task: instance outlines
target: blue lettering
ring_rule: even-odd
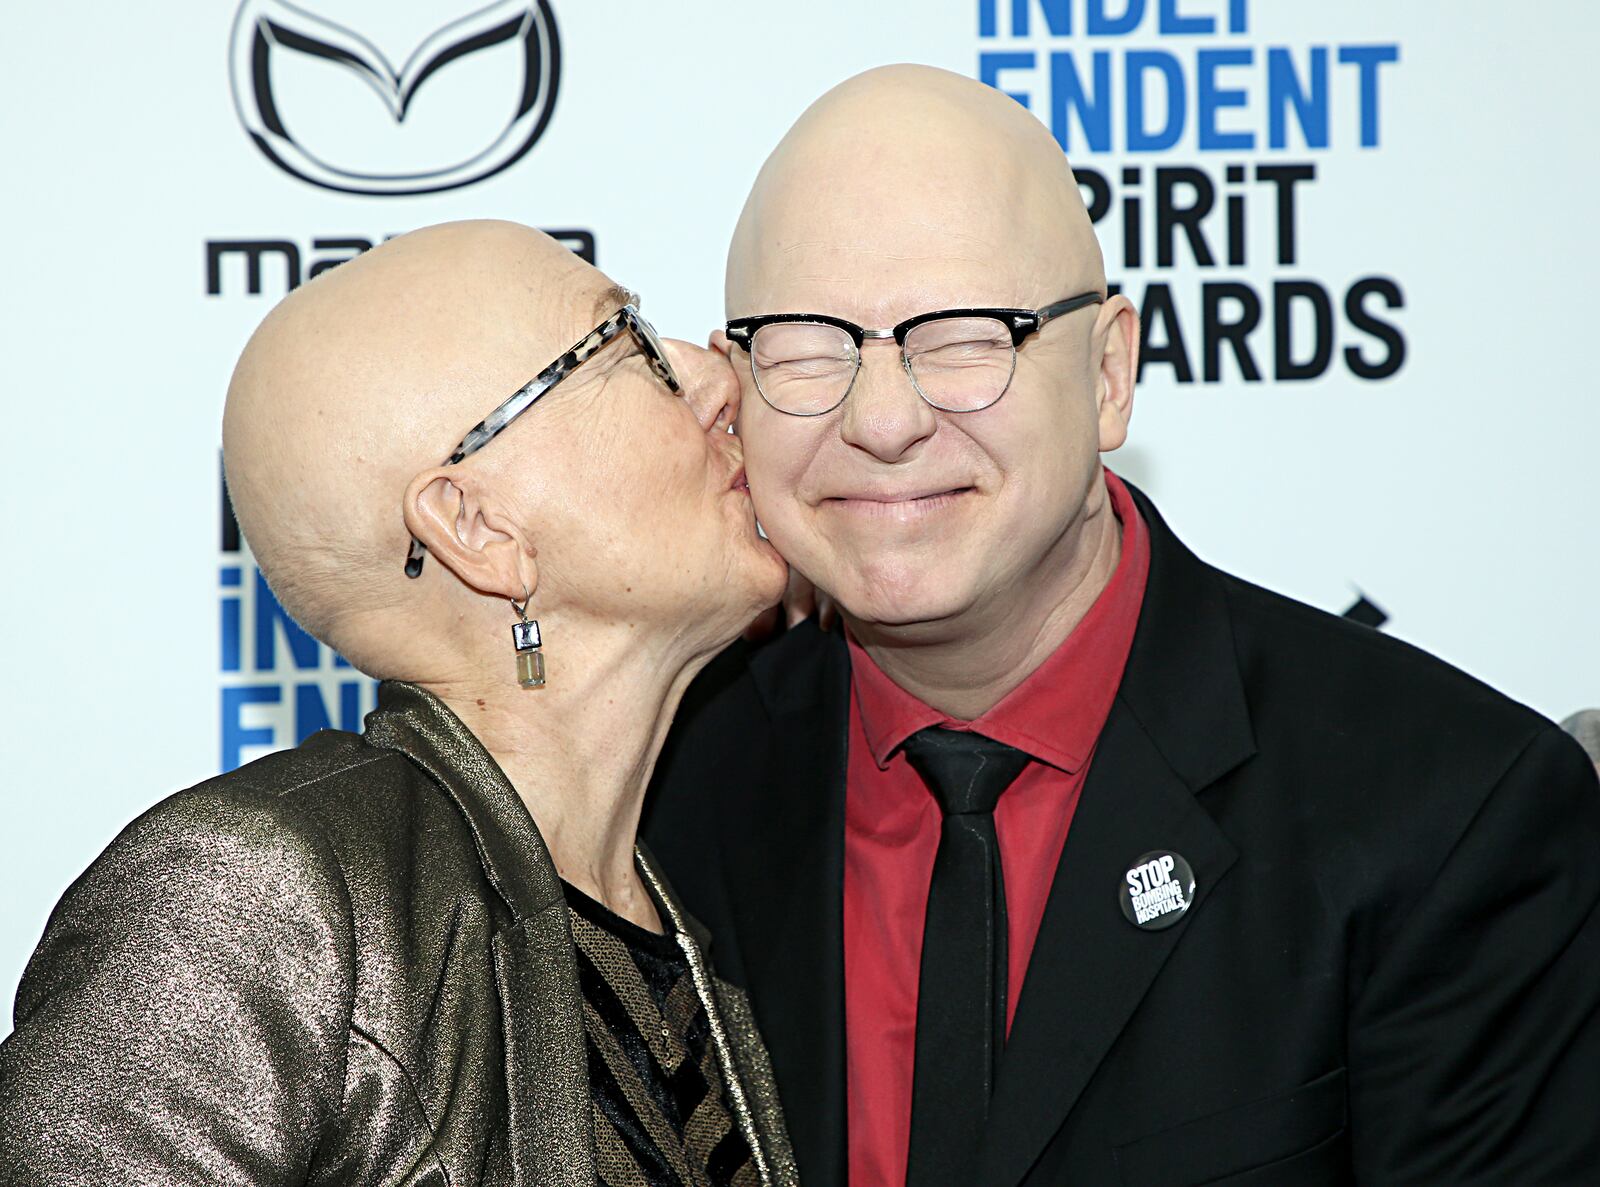
[[[979,0],[978,9],[979,30],[977,35],[981,38],[993,38],[997,36],[997,0]]]
[[[1311,47],[1310,52],[1310,76],[1309,89],[1302,87],[1289,49],[1275,47],[1268,50],[1267,69],[1269,124],[1269,146],[1275,150],[1287,147],[1287,107],[1292,103],[1301,134],[1308,149],[1326,149],[1329,144],[1329,121],[1327,47]]]
[[[1114,17],[1107,14],[1108,0],[1087,0],[1086,33],[1092,36],[1116,36],[1125,35],[1133,31],[1143,19],[1146,0],[1126,0],[1126,7],[1120,15]]]
[[[299,744],[316,731],[334,728],[320,688],[316,683],[300,683],[294,686],[295,711],[294,718],[295,744]]]
[[[1254,62],[1254,50],[1249,48],[1232,49],[1202,49],[1197,54],[1198,92],[1197,110],[1199,147],[1202,151],[1251,150],[1255,148],[1255,135],[1253,131],[1220,132],[1216,125],[1217,109],[1246,106],[1247,91],[1237,88],[1218,87],[1216,75],[1218,69],[1233,66],[1248,66]]]
[[[1039,7],[1051,36],[1069,36],[1071,32],[1071,0],[1012,0],[1012,35],[1016,37],[1030,36],[1031,10],[1035,2]]]
[[[317,731],[334,728],[321,687],[315,682],[303,682],[295,685],[295,744],[300,743]],[[343,681],[339,686],[340,728],[350,732],[358,732],[361,724],[360,702],[360,683],[356,681]]]
[[[1109,51],[1099,50],[1092,54],[1093,94],[1086,93],[1071,51],[1059,51],[1051,54],[1051,131],[1064,151],[1069,151],[1069,113],[1075,112],[1086,141],[1087,150],[1093,152],[1111,151],[1111,65]]]
[[[1031,51],[999,52],[986,51],[979,54],[979,79],[984,84],[1001,90],[1023,106],[1031,109],[1031,98],[1028,93],[1005,90],[1000,81],[1000,73],[1008,70],[1035,69],[1037,65],[1037,54]]]
[[[242,612],[240,598],[236,595],[223,594],[219,603],[220,621],[221,666],[223,671],[240,671],[242,666]],[[219,572],[220,585],[226,588],[236,588],[242,585],[242,570],[240,565],[223,565]]]
[[[1229,32],[1237,34],[1247,33],[1246,0],[1230,0]]]
[[[1340,47],[1337,60],[1342,64],[1355,64],[1360,74],[1360,143],[1362,147],[1377,147],[1379,143],[1379,109],[1378,68],[1380,64],[1397,62],[1399,57],[1398,45],[1351,46]]]
[[[1183,17],[1177,12],[1178,0],[1161,0],[1160,4],[1158,29],[1161,35],[1209,35],[1215,33],[1215,20],[1211,17]]]
[[[345,681],[340,684],[340,706],[341,728],[349,732],[359,732],[362,724],[360,697],[362,681]]]
[[[224,672],[236,672],[242,669],[242,619],[241,602],[238,596],[225,595],[220,599],[221,667]]]
[[[319,667],[321,645],[289,617],[270,589],[263,575],[257,569],[255,577],[255,671],[276,671],[276,627],[280,625],[295,667],[302,670],[313,670]]]
[[[241,720],[243,707],[249,704],[275,704],[281,701],[281,689],[276,685],[223,687],[221,706],[221,771],[228,772],[241,766],[243,747],[248,746],[271,746],[276,741],[272,727],[244,727]]]
[[[1186,97],[1181,67],[1175,56],[1165,51],[1130,51],[1126,54],[1125,103],[1127,123],[1127,151],[1132,152],[1148,152],[1163,151],[1174,146],[1181,137],[1186,117]],[[1157,132],[1147,128],[1144,107],[1145,74],[1153,70],[1164,76],[1166,93],[1166,122]]]

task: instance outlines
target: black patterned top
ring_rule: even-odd
[[[761,1181],[749,1147],[734,1118],[707,1015],[696,991],[689,964],[673,934],[660,935],[632,924],[564,881],[575,945],[583,1007],[599,1181],[607,1187],[755,1187]]]

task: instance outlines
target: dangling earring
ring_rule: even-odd
[[[541,636],[538,621],[528,619],[526,612],[529,596],[525,585],[523,601],[519,604],[513,599],[511,603],[522,620],[513,625],[512,631],[517,660],[518,683],[525,688],[542,688],[545,684],[545,669],[541,646]]]

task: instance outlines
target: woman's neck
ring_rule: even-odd
[[[462,719],[497,762],[530,811],[563,879],[625,918],[653,930],[662,930],[654,905],[634,862],[634,848],[644,797],[658,755],[683,692],[708,657],[674,655],[676,639],[653,647],[630,628],[548,629],[546,633],[547,684],[540,690],[518,686],[508,630],[504,656],[487,658],[472,672],[450,679],[418,682],[445,702]]]

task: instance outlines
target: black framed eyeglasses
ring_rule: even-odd
[[[442,464],[447,466],[457,464],[481,449],[519,416],[608,344],[625,332],[630,334],[656,376],[675,394],[682,394],[682,386],[667,357],[655,329],[639,314],[639,297],[629,294],[632,299],[504,401],[472,428]],[[413,537],[405,564],[406,575],[414,579],[420,575],[427,547]]]
[[[1018,347],[1052,320],[1106,299],[1099,292],[1087,292],[1033,310],[1009,308],[969,308],[938,310],[908,318],[890,329],[867,329],[844,319],[822,314],[777,314],[731,319],[724,329],[729,340],[749,353],[753,378],[763,399],[777,411],[796,416],[821,416],[839,407],[851,391],[860,369],[860,350],[865,339],[892,339],[900,346],[902,365],[922,399],[936,409],[956,413],[979,411],[997,402],[1010,386]]]

